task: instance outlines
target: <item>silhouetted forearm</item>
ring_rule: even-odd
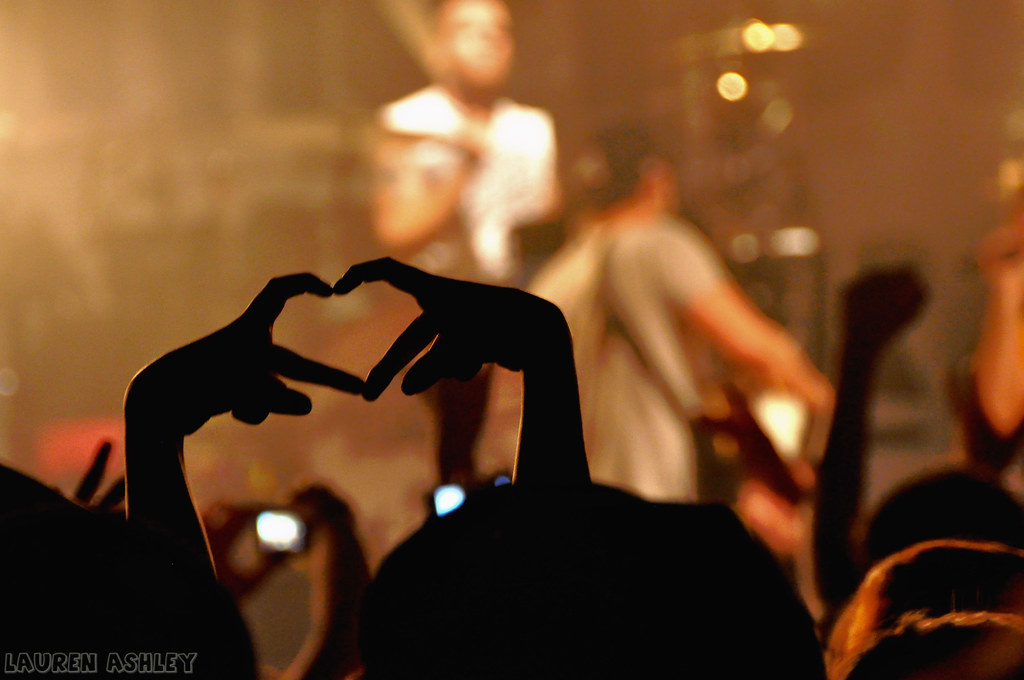
[[[529,484],[539,480],[547,484],[572,484],[589,482],[589,476],[584,445],[578,387],[569,329],[562,314],[552,305],[546,319],[538,319],[538,331],[544,346],[524,368],[523,410],[515,473],[516,483]]]
[[[830,610],[837,607],[857,588],[861,575],[851,544],[851,533],[858,516],[863,484],[863,474],[866,451],[866,435],[869,394],[877,355],[861,351],[847,342],[843,349],[834,418],[823,458],[819,468],[814,525],[814,550],[818,592]]]
[[[156,401],[133,385],[129,389],[125,404],[126,438],[126,505],[129,519],[153,525],[167,532],[193,552],[196,556],[210,560],[209,551],[203,526],[193,503],[184,468],[183,449],[184,435],[167,426]]]
[[[839,386],[832,426],[819,472],[814,531],[816,570],[819,593],[833,612],[857,588],[862,572],[859,556],[853,551],[852,532],[860,514],[871,385],[880,356],[901,330],[911,322],[924,304],[927,291],[913,267],[904,265],[899,267],[869,271],[857,277],[843,292],[843,344],[840,356]]]

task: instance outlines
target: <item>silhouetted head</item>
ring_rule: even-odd
[[[191,674],[184,666],[188,659],[178,658],[178,673],[162,677],[225,678],[256,678],[255,663],[247,631],[231,599],[213,577],[208,566],[187,554],[170,539],[118,517],[95,515],[76,507],[7,516],[0,524],[0,539],[5,557],[0,566],[4,651],[12,653],[41,651],[90,653],[96,655],[99,675],[106,675],[115,656],[129,664],[129,654],[147,654],[156,678],[159,663],[166,663],[170,655],[192,655]]]
[[[830,680],[888,680],[954,678],[962,680],[1005,680],[1024,677],[1024,601],[1021,589],[1024,584],[1024,551],[995,543],[946,539],[921,543],[894,554],[873,567],[841,615],[831,635],[826,660]]]
[[[961,472],[944,472],[914,481],[892,494],[876,512],[869,526],[866,544],[866,553],[870,564],[920,541],[944,538],[959,538],[998,542],[1024,549],[1024,512],[1018,504],[1007,492],[995,485]]]
[[[752,541],[733,514],[725,507],[654,504],[602,486],[545,487],[512,485],[482,491],[449,515],[432,518],[385,560],[364,599],[359,644],[368,680],[407,678],[570,678],[674,677],[700,667],[716,670],[707,677],[754,677],[768,668],[784,668],[789,678],[820,678],[823,674],[820,652],[809,616],[796,599],[771,557]]]
[[[434,60],[438,78],[462,94],[475,98],[486,98],[495,96],[507,79],[511,69],[514,52],[511,14],[502,0],[445,0],[437,6],[435,34]]]
[[[675,174],[648,127],[638,122],[624,122],[604,129],[595,135],[575,164],[573,172],[576,189],[586,203],[600,211],[624,202],[644,197],[656,199],[664,203],[664,209],[670,209],[675,199]]]

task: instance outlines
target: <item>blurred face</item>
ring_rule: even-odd
[[[510,70],[513,53],[513,43],[511,33],[511,18],[506,6],[498,0],[449,0],[440,10],[438,33],[442,76],[458,85],[477,90],[494,91],[504,83]]]

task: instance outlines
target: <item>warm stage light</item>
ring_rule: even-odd
[[[758,53],[767,51],[772,48],[776,40],[775,32],[772,27],[758,20],[751,20],[742,28],[741,37],[744,45],[747,50]]]
[[[797,27],[792,24],[786,23],[773,24],[771,28],[774,40],[773,46],[775,50],[784,52],[791,51],[798,49],[802,46],[804,38],[802,33]]]
[[[793,459],[798,457],[802,451],[804,438],[809,424],[809,413],[806,406],[797,399],[789,394],[779,391],[766,391],[755,397],[751,404],[751,411],[767,437],[771,440],[780,456],[786,459]]]
[[[817,232],[812,228],[803,226],[791,226],[776,230],[771,236],[770,240],[772,251],[780,257],[809,257],[817,253],[820,248],[820,238]]]
[[[721,97],[729,101],[738,101],[744,98],[748,91],[748,85],[746,79],[738,73],[734,72],[726,72],[719,77],[717,83],[717,89]]]

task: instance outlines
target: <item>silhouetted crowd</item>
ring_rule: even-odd
[[[388,556],[371,579],[346,504],[321,486],[298,491],[290,505],[307,526],[307,549],[316,554],[313,631],[296,661],[278,677],[294,678],[727,677],[779,672],[791,677],[931,677],[1024,678],[1024,511],[994,482],[991,452],[971,451],[973,465],[915,481],[892,495],[870,518],[859,509],[871,375],[888,342],[914,317],[925,298],[920,282],[908,269],[861,276],[843,292],[844,339],[832,430],[817,475],[814,540],[817,590],[825,609],[817,624],[773,554],[725,506],[650,501],[590,480],[569,326],[555,304],[520,290],[439,277],[387,258],[354,266],[333,286],[305,273],[272,280],[232,324],[146,365],[132,381],[126,394],[126,477],[97,499],[109,447],[104,447],[72,500],[10,469],[3,469],[4,611],[4,675],[94,673],[239,678],[259,676],[251,644],[236,605],[282,557],[276,552],[250,573],[237,573],[221,558],[233,535],[252,522],[259,508],[225,508],[205,524],[188,495],[183,456],[184,438],[221,413],[255,425],[272,413],[302,415],[311,409],[310,399],[281,379],[325,385],[373,400],[406,368],[401,390],[414,395],[447,378],[469,379],[490,362],[521,373],[524,385],[520,439],[513,483],[472,490],[459,509],[432,517]],[[344,295],[367,281],[384,281],[414,297],[422,311],[364,380],[274,344],[273,323],[291,297]]]

